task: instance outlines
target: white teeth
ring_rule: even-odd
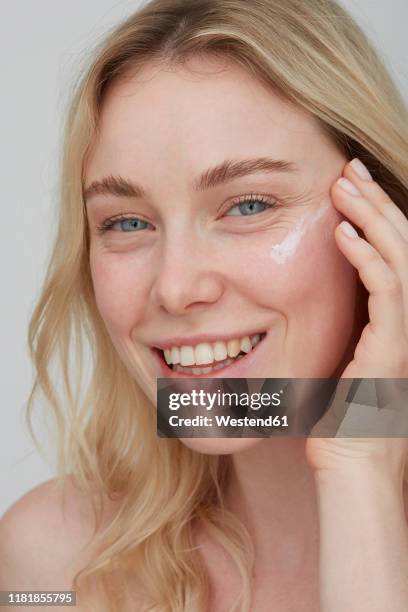
[[[247,336],[243,338],[240,343],[240,351],[247,353],[252,350],[252,345],[249,336]]]
[[[178,347],[172,347],[171,350],[171,360],[172,364],[176,364],[180,363],[180,351]]]
[[[236,360],[229,358],[221,363],[217,363],[216,365],[208,367],[203,368],[195,367],[183,367],[178,364],[174,366],[174,370],[178,372],[189,374],[198,375],[207,374],[213,371],[218,370],[222,368],[227,366]]]
[[[260,340],[260,334],[256,334],[251,337],[251,341],[253,348]]]
[[[215,371],[220,369],[226,366],[225,365],[227,365],[227,361],[226,360],[225,364],[223,363],[219,363],[213,366],[213,370],[215,370]]]
[[[235,360],[230,358],[226,358],[228,359],[224,362],[224,367],[234,362]]]
[[[221,341],[217,341],[213,344],[213,348],[214,360],[217,361],[222,361],[226,359],[228,355],[227,347],[226,346],[225,342]]]
[[[226,342],[220,340],[213,343],[204,342],[199,344],[194,347],[190,346],[172,347],[164,350],[164,357],[167,364],[176,366],[173,369],[177,370],[177,364],[184,366],[196,366],[205,365],[207,368],[215,362],[222,362],[229,358],[237,358],[240,352],[249,353],[259,342],[261,338],[261,334],[256,334],[250,337],[246,336],[240,339],[236,338],[230,340]],[[213,369],[219,369],[215,365]]]
[[[214,356],[212,346],[208,343],[201,343],[196,346],[194,350],[195,356],[195,362],[197,365],[206,364],[211,364],[214,360]]]
[[[194,351],[193,347],[189,346],[182,346],[180,350],[180,361],[181,365],[185,366],[194,365],[195,363],[195,358]]]
[[[240,350],[240,340],[236,339],[233,339],[228,341],[227,346],[228,356],[231,357],[235,357],[239,354]]]

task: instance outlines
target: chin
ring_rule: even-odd
[[[232,454],[244,451],[256,446],[266,438],[179,438],[181,442],[193,450],[202,454],[215,455]]]

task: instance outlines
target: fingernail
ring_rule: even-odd
[[[371,175],[367,168],[358,158],[354,158],[350,163],[357,175],[363,180],[371,181],[373,180]]]
[[[344,234],[350,238],[357,238],[359,237],[357,231],[353,228],[351,224],[346,221],[343,221],[340,225],[340,227]]]
[[[357,196],[361,195],[361,193],[358,189],[352,182],[345,178],[339,178],[337,182],[345,191],[352,195],[356,195]]]

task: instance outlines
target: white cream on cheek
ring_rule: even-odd
[[[302,238],[306,233],[331,207],[331,203],[326,202],[313,213],[307,213],[301,217],[292,230],[288,234],[283,241],[273,246],[271,250],[270,255],[275,262],[279,264],[284,264],[295,255]]]

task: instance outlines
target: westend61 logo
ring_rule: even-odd
[[[232,379],[216,378],[210,379],[172,378],[168,379],[157,379],[157,434],[162,437],[267,437],[278,436],[309,437],[408,437],[408,379],[277,379]]]

